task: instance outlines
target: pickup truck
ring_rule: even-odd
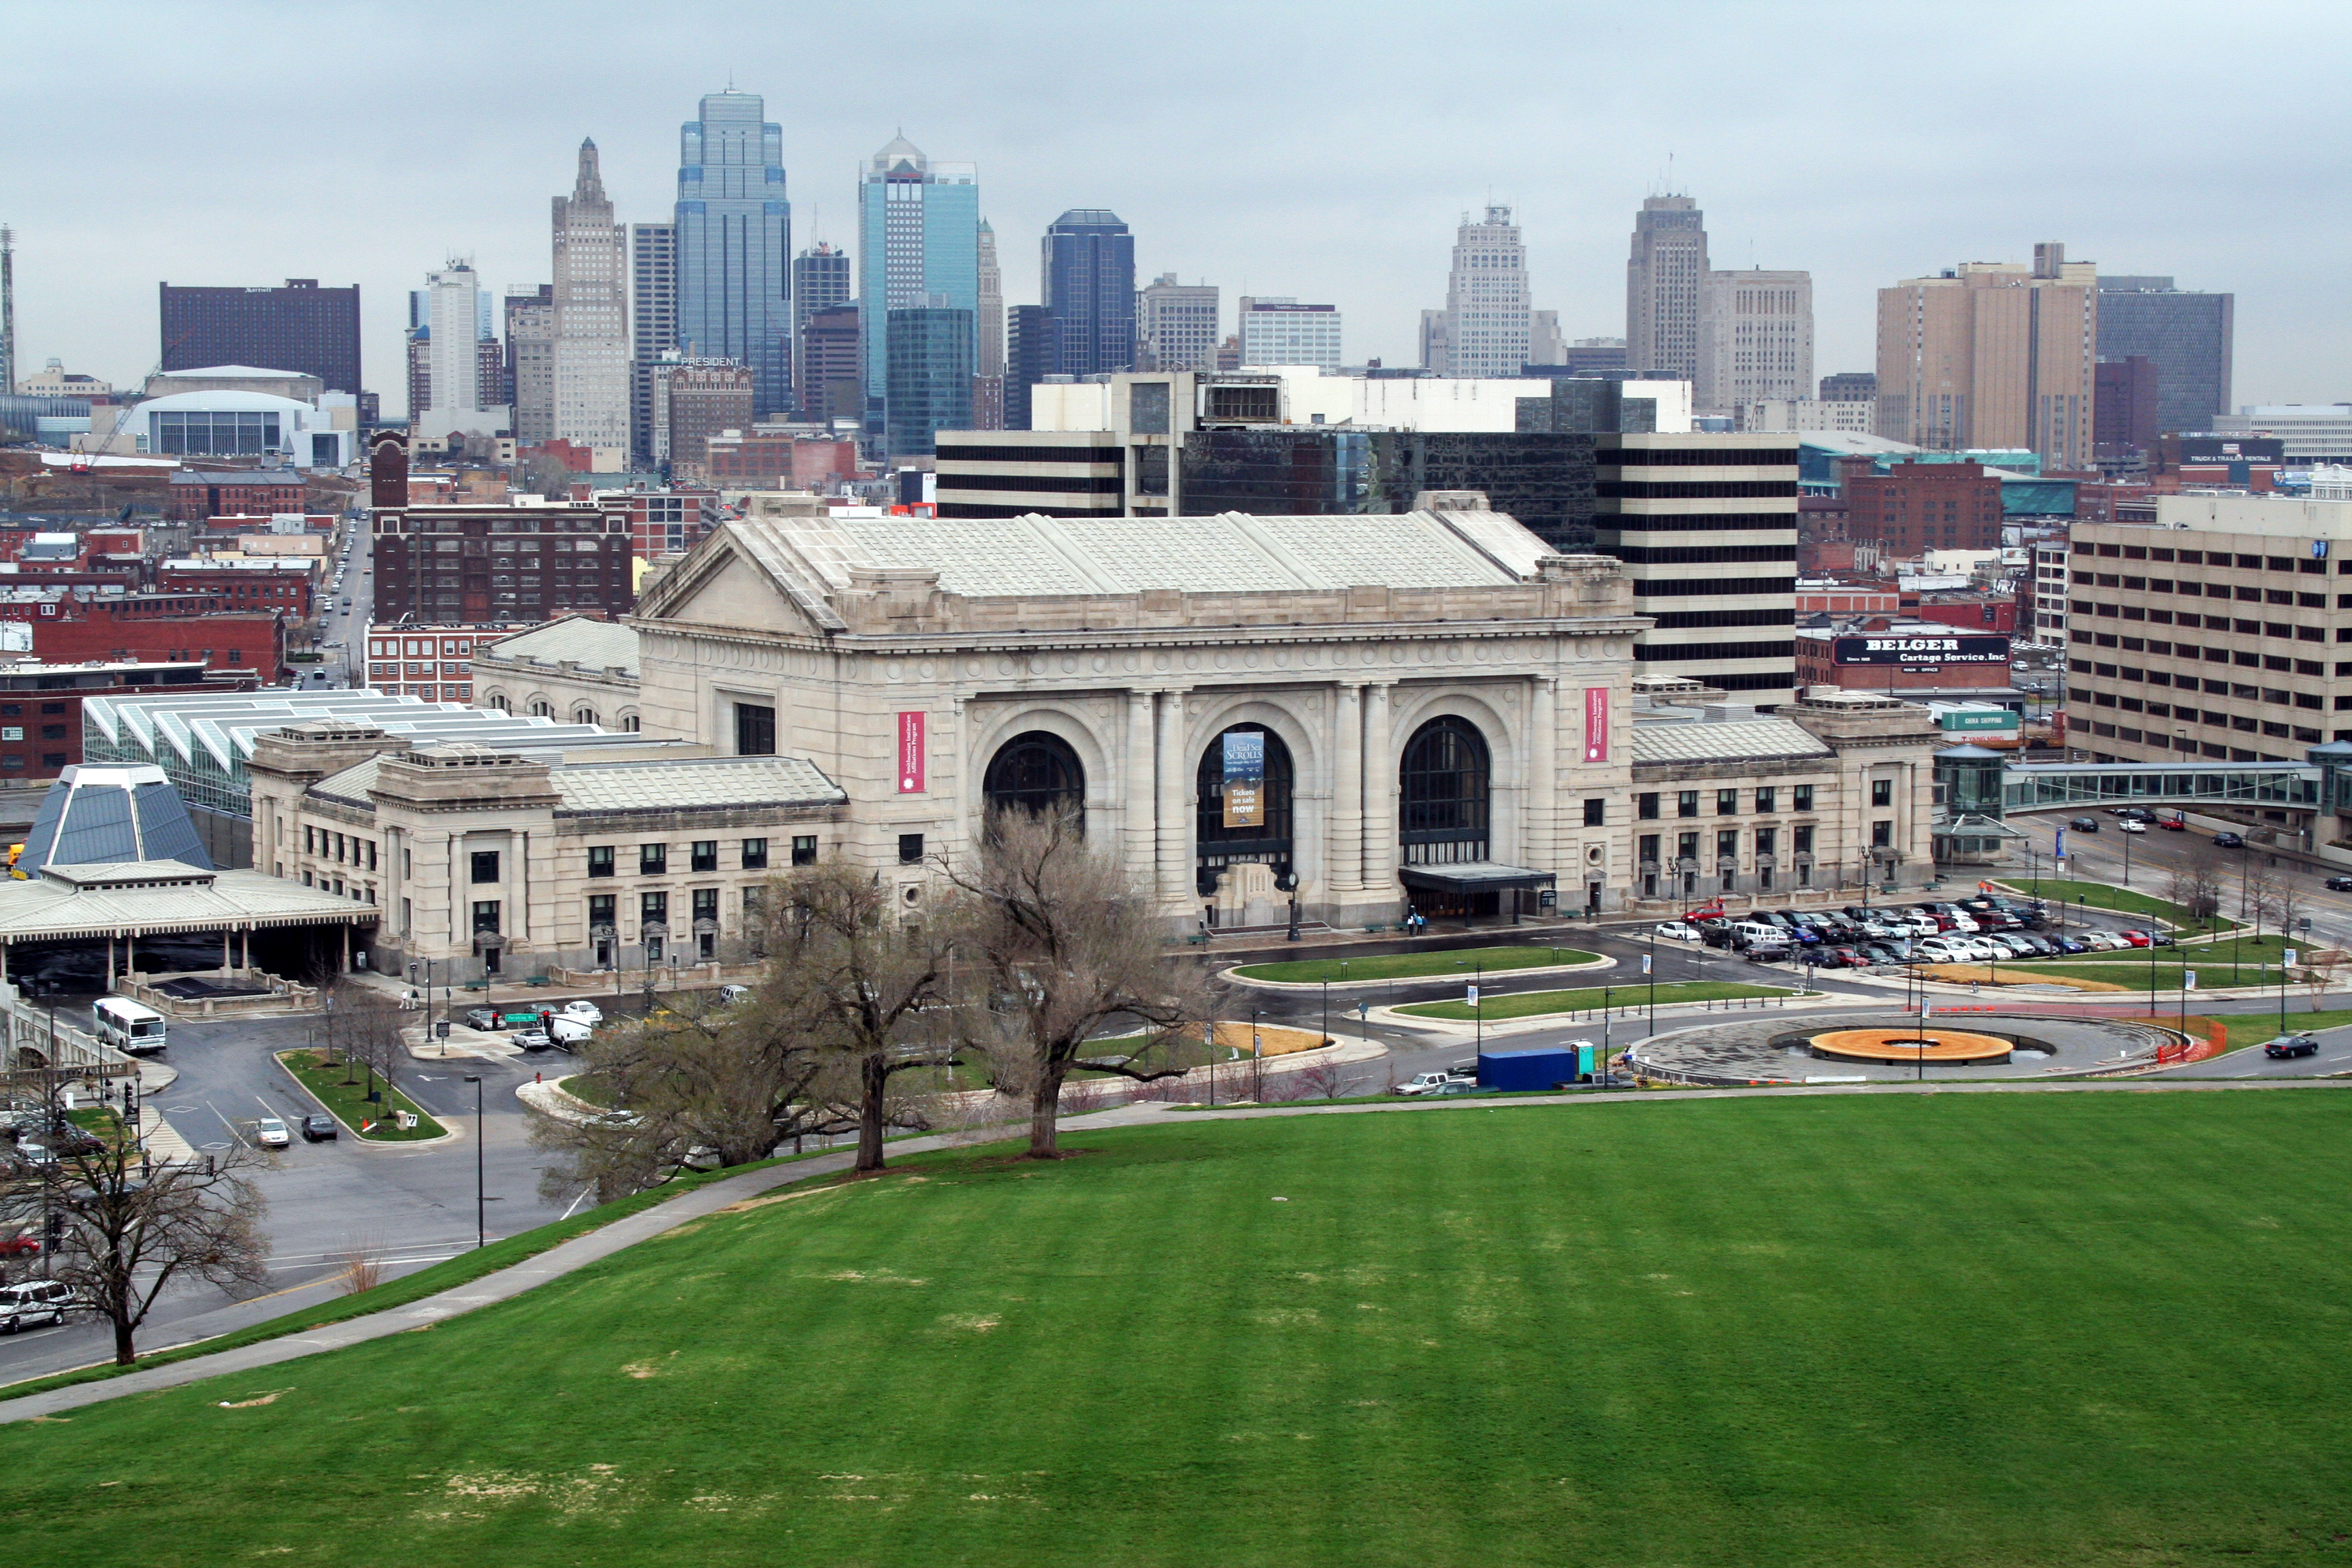
[[[1391,1091],[1399,1095],[1420,1096],[1439,1092],[1451,1084],[1475,1084],[1475,1072],[1456,1069],[1444,1072],[1433,1071],[1419,1073],[1407,1082],[1392,1086]]]

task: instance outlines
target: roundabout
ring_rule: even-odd
[[[1660,1033],[1630,1047],[1633,1069],[1675,1080],[1705,1084],[1780,1084],[2047,1078],[2129,1070],[2137,1062],[2154,1063],[2157,1049],[2179,1038],[2173,1031],[2146,1020],[1989,1011],[1971,1015],[1966,1030],[1922,1021],[1908,1012],[1817,1015],[1809,1024],[1782,1014],[1707,1024]]]

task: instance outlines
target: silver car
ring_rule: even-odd
[[[0,1333],[13,1334],[26,1328],[63,1324],[76,1303],[70,1288],[60,1281],[45,1279],[29,1281],[0,1289]]]

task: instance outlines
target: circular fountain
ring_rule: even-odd
[[[1839,1029],[1811,1036],[1808,1041],[1813,1057],[1903,1067],[1924,1064],[1976,1065],[2008,1063],[2015,1047],[2012,1041],[1994,1036],[1942,1028],[1923,1028],[1906,1024],[1892,1027]]]

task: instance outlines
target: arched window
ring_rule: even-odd
[[[502,712],[510,712],[510,700],[503,693],[492,693],[488,700],[488,705]]]
[[[633,713],[623,715],[619,727],[625,732],[640,732],[641,721],[639,715]]]
[[[1202,752],[1196,772],[1196,878],[1203,898],[1213,892],[1219,868],[1236,862],[1263,862],[1274,865],[1278,885],[1286,891],[1293,879],[1293,761],[1284,742],[1260,723],[1241,723],[1221,731]],[[1262,774],[1255,810],[1244,790],[1252,769]],[[1233,810],[1228,811],[1227,779],[1234,781]],[[1241,738],[1230,746],[1228,737]]]
[[[575,711],[572,717],[572,722],[592,725],[598,722],[597,711],[592,708],[583,707]]]
[[[984,806],[991,813],[1003,808],[1017,808],[1033,813],[1052,812],[1068,814],[1083,824],[1085,778],[1083,766],[1074,749],[1060,737],[1045,731],[1034,731],[1019,734],[1000,747],[987,768],[983,784]]]
[[[539,700],[531,702],[530,706],[530,716],[551,717],[551,708],[550,703],[544,700]]]
[[[1414,731],[1403,751],[1401,770],[1401,841],[1406,864],[1444,864],[1483,860],[1488,858],[1490,763],[1488,748],[1479,730],[1459,716],[1447,715],[1428,721]]]

